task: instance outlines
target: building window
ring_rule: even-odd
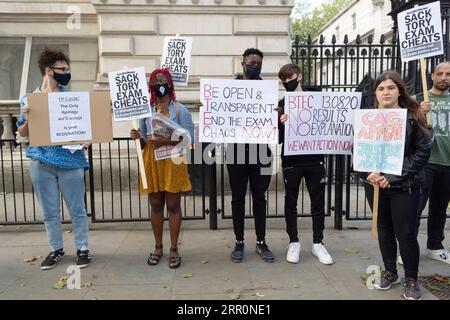
[[[43,38],[34,38],[30,37],[24,38],[16,38],[0,37],[0,101],[17,101],[28,92],[32,92],[41,84],[42,76],[38,67],[37,63],[39,55],[46,46],[52,49],[58,49],[63,51],[69,56],[69,46],[67,40]]]
[[[26,38],[0,38],[0,100],[19,100],[21,83],[22,72],[24,65],[24,57]]]
[[[352,24],[353,30],[356,30],[356,13],[353,13],[351,17],[352,17]]]
[[[38,66],[38,60],[39,56],[46,46],[51,49],[63,51],[66,55],[70,56],[69,53],[69,46],[67,42],[63,42],[55,40],[45,39],[38,39],[34,38],[31,49],[30,62],[28,72],[27,88],[27,92],[33,92],[37,87],[41,85],[42,80],[42,76],[40,70]],[[70,81],[68,87],[70,92]]]

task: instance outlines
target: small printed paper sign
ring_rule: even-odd
[[[443,54],[443,39],[440,1],[420,6],[416,6],[408,10],[398,13],[399,37],[400,41],[401,59],[404,62]]]
[[[48,94],[49,121],[50,131],[50,139],[51,143],[92,140],[92,133],[90,109],[90,97],[88,92],[57,92]]]
[[[156,161],[170,158],[174,158],[182,156],[186,154],[190,144],[191,144],[191,139],[190,135],[188,131],[169,119],[163,115],[158,113],[153,115],[151,119],[151,133],[154,137],[159,136],[163,137],[170,140],[177,141],[182,137],[182,141],[175,146],[170,145],[166,145],[158,148],[154,150],[155,154]]]
[[[110,93],[114,118],[115,121],[134,120],[151,116],[150,100],[146,80],[145,72],[143,67],[132,69],[108,73],[108,77],[110,86]]]
[[[169,69],[170,73],[171,73],[174,85],[187,86],[188,84],[191,57],[192,43],[192,37],[166,37],[164,43],[163,52],[161,62],[161,67]]]

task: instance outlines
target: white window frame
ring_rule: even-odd
[[[0,100],[0,105],[7,105],[18,104],[20,101],[21,97],[25,95],[26,93],[27,85],[28,81],[29,65],[31,56],[32,38],[31,36],[26,36],[25,41],[24,55],[22,67],[21,80],[20,86],[19,95],[17,99],[9,100]],[[24,38],[24,37],[16,37],[19,38]]]
[[[25,38],[25,42],[24,57],[22,66],[21,81],[20,86],[19,95],[17,99],[9,100],[0,100],[0,105],[7,105],[16,104],[20,102],[21,97],[25,96],[27,92],[27,88],[29,77],[31,54],[33,43],[33,39],[35,44],[36,43],[51,41],[52,44],[69,44],[69,41],[73,41],[73,39],[70,40],[65,38],[58,38],[40,37],[27,36],[23,37],[13,37],[16,38],[21,38],[21,39]]]

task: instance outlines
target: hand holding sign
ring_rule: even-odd
[[[285,97],[285,105],[284,109],[287,115],[282,115],[280,119],[282,121],[286,118],[285,128],[284,151],[284,155],[313,154],[351,154],[353,143],[353,119],[355,110],[360,108],[362,94],[359,92],[355,93],[337,92],[286,92]]]
[[[148,88],[146,82],[145,72],[143,67],[133,69],[114,72],[110,72],[108,75],[110,87],[110,91],[115,121],[132,120],[133,129],[137,131],[139,128],[136,119],[151,117],[151,112],[149,102]],[[141,143],[138,137],[135,142],[138,158],[143,188],[147,190],[147,181],[142,154]]]
[[[188,82],[192,45],[192,38],[188,37],[180,37],[166,37],[164,43],[164,47],[162,56],[161,61],[161,68],[168,68],[173,78],[174,85],[184,86],[188,86]]]
[[[151,120],[152,136],[151,143],[154,145],[155,157],[156,161],[171,158],[175,163],[177,158],[185,154],[191,142],[191,138],[189,132],[178,124],[172,121],[160,113],[156,113]]]
[[[416,6],[398,14],[398,18],[400,45],[402,62],[407,62],[413,60],[420,59],[422,83],[423,88],[424,100],[428,103],[428,90],[426,80],[426,69],[425,58],[443,54],[444,53],[440,3],[439,1],[420,6]],[[427,112],[427,124],[431,126],[431,117],[429,112]]]
[[[407,109],[366,109],[355,111],[355,132],[354,143],[353,166],[355,171],[366,172],[371,172],[367,179],[374,187],[373,211],[372,233],[374,240],[376,237],[376,230],[380,187],[385,188],[390,186],[390,182],[383,176],[379,174],[383,172],[391,174],[400,175],[402,174],[406,126]]]
[[[200,94],[203,106],[200,109],[200,119],[199,124],[200,138],[200,142],[228,143],[271,143],[276,144],[278,139],[278,114],[275,110],[278,98],[278,85],[277,81],[271,80],[233,80],[211,79],[201,79],[200,88],[201,92]]]

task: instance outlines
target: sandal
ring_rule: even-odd
[[[182,256],[176,255],[178,256],[174,256],[169,259],[169,267],[172,269],[178,268],[180,266],[182,258],[180,257]],[[171,247],[170,250],[172,252],[178,252],[178,247]]]
[[[158,264],[160,260],[163,255],[163,254],[150,253],[147,261],[148,265],[156,265]],[[161,245],[155,245],[155,249],[162,249],[163,247],[162,243]]]

